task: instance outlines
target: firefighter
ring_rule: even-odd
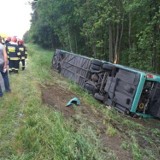
[[[6,41],[5,39],[5,44],[9,43],[11,41],[11,37],[7,37]]]
[[[12,73],[18,73],[19,68],[20,54],[19,49],[18,51],[18,46],[16,42],[17,42],[17,38],[16,37],[12,37],[11,40],[12,41],[7,44],[9,45],[6,45],[6,50],[8,54],[9,58],[9,72]]]
[[[22,70],[25,70],[25,59],[27,59],[27,51],[25,46],[24,45],[24,41],[22,40],[18,40],[18,44],[19,52],[21,53],[20,60],[22,64]]]

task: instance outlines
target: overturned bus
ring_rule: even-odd
[[[106,105],[114,107],[119,111],[128,114],[135,115],[139,115],[145,117],[153,117],[160,118],[160,76],[135,69],[120,65],[111,63],[109,62],[103,61],[72,53],[62,50],[57,49],[55,54],[53,56],[52,63],[52,67],[65,77],[66,77],[75,82],[85,89],[94,96],[94,98],[100,101]]]

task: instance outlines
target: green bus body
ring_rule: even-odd
[[[56,50],[56,54],[53,57],[52,64],[55,69],[64,76],[74,81],[80,85],[80,86],[88,91],[98,100],[99,100],[105,104],[112,106],[119,110],[119,111],[128,113],[133,115],[134,114],[139,115],[145,117],[155,117],[160,118],[160,75],[158,75],[135,69],[131,68],[121,65],[95,59],[84,56],[79,55],[61,50]]]
[[[131,72],[138,73],[140,76],[139,82],[136,90],[134,98],[132,104],[130,111],[132,113],[134,113],[141,116],[146,117],[155,117],[160,118],[160,114],[156,113],[158,114],[158,116],[156,115],[152,115],[149,113],[145,113],[145,111],[141,112],[138,112],[137,110],[138,106],[141,96],[142,93],[146,82],[151,82],[160,84],[160,75],[157,75],[152,73],[148,73],[144,71],[139,70],[131,68],[117,64],[113,64],[118,68],[120,68]],[[160,113],[160,103],[158,109],[157,107],[157,112],[159,111]],[[160,95],[158,95],[159,97],[160,100]]]

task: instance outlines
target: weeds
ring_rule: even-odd
[[[110,136],[114,136],[118,133],[117,132],[115,128],[112,127],[114,126],[108,125],[107,132],[108,135]]]

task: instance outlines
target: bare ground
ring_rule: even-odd
[[[66,107],[67,102],[74,97],[77,97],[77,95],[61,87],[57,84],[58,85],[48,85],[41,87],[42,95],[42,99],[43,103],[47,104],[52,107],[57,111],[61,112],[67,120],[68,119],[73,119],[74,125],[77,131],[81,122],[75,118],[77,115],[81,115],[81,118],[87,122],[87,124],[95,128],[97,136],[101,143],[103,147],[103,149],[108,148],[113,151],[116,156],[118,159],[123,160],[128,160],[132,159],[132,157],[130,153],[126,150],[121,149],[121,143],[122,145],[123,138],[118,135],[112,136],[107,135],[106,130],[107,132],[107,126],[104,122],[109,121],[103,115],[100,111],[86,104],[80,99],[80,105],[78,106],[73,105],[73,106]]]

